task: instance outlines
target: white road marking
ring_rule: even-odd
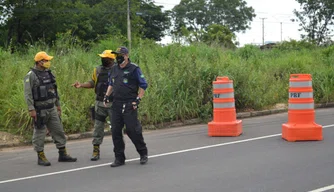
[[[149,158],[153,158],[183,153],[205,149],[224,146],[252,141],[260,140],[274,137],[281,136],[281,134],[274,134],[270,135],[258,137],[247,139],[236,141],[229,142],[212,145],[205,146],[201,147],[193,148],[182,150],[171,152],[154,155],[149,156]],[[72,172],[89,169],[105,166],[110,165],[110,163],[105,163],[103,164],[95,165],[72,169],[62,171],[54,172],[43,174],[25,177],[7,180],[0,181],[0,184],[14,182],[24,180],[48,176],[55,175]],[[136,158],[132,159],[126,160],[126,162],[130,162],[139,160],[139,158]],[[334,123],[330,125],[323,126],[323,128],[325,128],[334,127]],[[321,191],[311,191],[314,192],[323,192]]]
[[[334,189],[334,185],[329,185],[331,186],[328,186],[321,188],[310,191],[308,192],[323,192],[329,190]]]

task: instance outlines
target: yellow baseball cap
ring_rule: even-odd
[[[102,54],[97,54],[101,57],[104,58],[108,58],[115,59],[116,57],[116,55],[112,53],[112,50],[105,50],[105,52],[104,50]]]
[[[36,61],[40,61],[44,59],[44,60],[48,60],[49,61],[53,59],[53,56],[49,56],[46,52],[42,51],[40,52],[38,52],[35,56],[34,60]]]

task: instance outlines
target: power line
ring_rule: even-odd
[[[295,25],[299,23],[293,22],[282,22],[276,21],[278,22],[272,21],[266,21],[266,23],[275,24],[281,23],[284,24],[294,24]],[[257,23],[262,23],[262,21],[251,21]]]
[[[284,12],[280,13],[271,13],[267,12],[255,11],[255,13],[260,14],[270,14],[274,16],[296,16],[292,13],[282,13]]]
[[[168,3],[162,2],[153,1],[153,3],[159,4],[172,5],[180,5],[178,4],[172,3]]]

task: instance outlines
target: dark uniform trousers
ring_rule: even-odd
[[[126,133],[131,140],[135,146],[137,151],[141,155],[147,155],[147,148],[142,133],[142,127],[138,119],[138,111],[133,109],[133,105],[129,102],[122,102],[114,101],[112,109],[112,135],[114,146],[114,151],[116,159],[123,161],[125,160],[125,156],[124,152],[125,148],[125,143],[124,143],[122,130],[125,124],[126,128]]]

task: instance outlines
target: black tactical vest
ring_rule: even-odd
[[[134,101],[138,95],[139,83],[135,76],[134,72],[135,70],[138,66],[132,63],[129,63],[126,67],[122,69],[117,65],[114,66],[112,72],[111,77],[113,81],[113,96],[115,101],[127,102]]]
[[[106,93],[107,89],[109,85],[108,83],[109,81],[109,73],[111,72],[111,68],[105,68],[104,66],[100,66],[96,68],[97,81],[95,86],[96,100],[101,101],[103,101],[103,99]],[[110,101],[112,100],[111,95],[109,99]]]
[[[31,69],[33,73],[34,72],[35,73],[39,80],[39,86],[35,87],[32,88],[33,97],[34,101],[44,101],[55,98],[58,98],[57,87],[56,83],[55,78],[51,72],[50,70],[40,71],[35,69]]]

